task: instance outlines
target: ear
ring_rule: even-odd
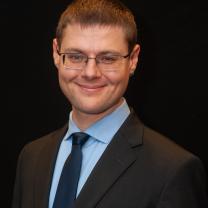
[[[58,43],[56,38],[54,38],[53,41],[53,55],[54,63],[56,66],[57,68],[60,64],[60,60],[61,62],[60,56],[61,55],[59,55],[57,50],[59,50]]]
[[[130,75],[133,75],[136,69],[138,63],[138,59],[140,51],[140,45],[138,44],[136,44],[133,49],[130,56]]]

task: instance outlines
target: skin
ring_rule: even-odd
[[[140,49],[139,45],[135,45],[130,57],[122,60],[119,69],[114,71],[102,73],[99,68],[98,68],[94,59],[90,59],[84,69],[79,71],[73,70],[66,70],[63,65],[62,58],[57,52],[57,47],[61,53],[74,49],[81,51],[90,57],[94,57],[98,54],[104,51],[110,51],[117,52],[122,55],[126,55],[128,52],[128,46],[123,29],[121,27],[101,26],[94,26],[82,27],[78,24],[68,25],[64,31],[61,47],[59,49],[56,38],[53,41],[53,52],[54,62],[58,70],[59,84],[64,94],[72,105],[73,115],[72,113],[73,119],[77,125],[81,130],[85,130],[94,123],[108,114],[118,107],[122,102],[122,97],[126,90],[130,76],[136,68]]]

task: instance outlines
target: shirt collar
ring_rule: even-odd
[[[86,128],[85,133],[89,134],[90,136],[99,141],[108,144],[111,140],[112,138],[116,133],[120,127],[126,119],[130,113],[130,110],[127,103],[125,99],[124,98],[122,104],[118,107],[111,113],[104,117],[103,118],[92,125],[87,129]],[[68,131],[64,139],[66,139],[70,137],[74,132],[79,132],[81,131],[77,126],[73,120],[72,118],[72,114],[73,112],[71,110],[69,117],[69,126]]]

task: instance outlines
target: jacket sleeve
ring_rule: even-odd
[[[207,208],[208,204],[206,188],[206,176],[203,165],[200,160],[196,157],[191,157],[181,164],[179,168],[173,171],[168,178],[167,183],[165,184],[162,192],[160,198],[157,208],[186,208],[184,207],[193,208]]]
[[[20,154],[18,159],[16,171],[16,175],[14,187],[13,193],[12,208],[21,208],[21,183],[22,185],[21,179],[22,165],[23,161],[24,149],[23,149]]]

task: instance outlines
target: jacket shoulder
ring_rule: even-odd
[[[38,152],[42,149],[47,146],[49,147],[59,143],[64,136],[67,130],[67,125],[64,125],[64,126],[39,138],[36,139],[31,142],[27,143],[23,148],[21,152],[21,155],[24,152]]]
[[[143,151],[146,164],[150,164],[153,168],[155,170],[159,170],[160,174],[163,175],[173,175],[178,171],[180,171],[185,168],[189,169],[191,173],[190,169],[197,168],[200,173],[205,177],[204,174],[205,173],[204,166],[202,162],[199,157],[184,148],[176,143],[171,139],[165,136],[146,126],[144,126],[143,143]]]
[[[193,158],[194,158],[198,157],[180,145],[175,142],[170,138],[148,127],[144,125],[143,138],[143,143],[146,149],[151,152],[153,153],[155,152],[161,159],[168,160],[170,159],[171,161],[173,160]]]

